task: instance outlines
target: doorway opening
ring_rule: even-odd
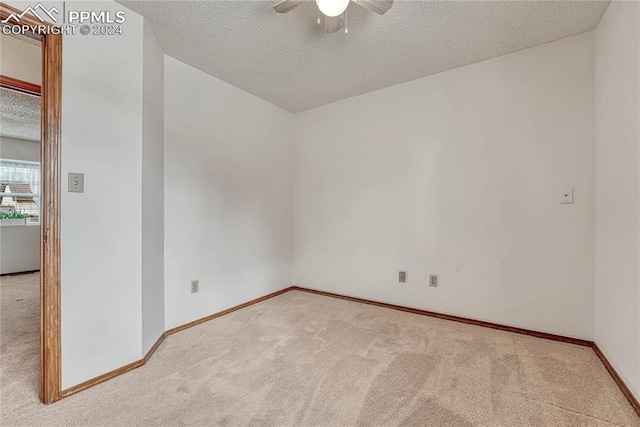
[[[39,379],[40,400],[44,403],[53,403],[62,397],[61,357],[60,284],[60,180],[62,53],[62,35],[25,33],[15,38],[3,40],[3,48],[17,41],[40,48],[40,85],[19,76],[20,64],[11,60],[3,49],[3,60],[0,84],[2,111],[13,112],[16,118],[24,119],[39,113],[39,130],[33,135],[33,124],[26,120],[15,128],[23,132],[13,136],[22,136],[24,145],[26,139],[39,139],[39,159],[10,159],[19,155],[5,155],[10,144],[2,141],[0,156],[4,158],[0,167],[3,194],[0,204],[0,221],[14,220],[13,227],[18,227],[31,234],[36,230],[35,241],[39,243],[39,261],[34,264],[32,260],[18,259],[24,264],[7,267],[7,273],[11,270],[31,271],[31,275],[14,276],[35,282],[35,290],[39,295],[39,303],[35,311],[39,316],[39,330],[34,341],[39,344],[40,364],[35,370]],[[37,28],[42,25],[41,20],[0,2],[0,21],[8,21],[11,15],[20,16],[20,24]],[[24,248],[27,237],[22,232],[23,245],[10,245],[5,253],[5,235],[18,233],[8,225],[0,225],[3,238],[2,256],[11,255],[20,247]],[[9,374],[22,374],[21,360],[14,360],[15,365]],[[25,145],[12,147],[28,151]],[[3,292],[2,298],[12,296]],[[16,223],[23,220],[24,225]],[[29,381],[27,374],[23,379]]]

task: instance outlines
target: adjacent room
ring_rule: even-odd
[[[40,195],[41,113],[40,90],[42,70],[40,41],[29,37],[1,34],[0,41],[2,59],[0,63],[0,294],[0,343],[1,347],[0,378],[0,400],[4,406],[13,399],[23,400],[38,392],[39,384],[40,294]]]
[[[217,1],[6,1],[0,4],[0,273],[0,424],[4,426],[131,425],[403,426],[640,426],[640,2],[619,0],[497,1],[331,0]]]

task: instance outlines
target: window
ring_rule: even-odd
[[[11,213],[17,212],[29,215],[27,223],[39,223],[40,203],[40,162],[35,162],[7,159],[0,159],[0,212]]]

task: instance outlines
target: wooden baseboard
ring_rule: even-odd
[[[144,365],[146,363],[155,352],[162,342],[165,340],[166,336],[166,332],[163,332],[156,342],[153,345],[148,351],[142,360]]]
[[[640,403],[635,397],[631,391],[608,360],[596,343],[594,341],[593,348],[594,351],[601,361],[618,386],[621,390],[624,395],[630,403],[638,415],[640,417]]]
[[[291,289],[335,298],[372,305],[433,317],[501,330],[557,341],[584,346],[592,348],[634,409],[640,417],[640,404],[622,379],[607,359],[595,342],[574,338],[503,325],[434,312],[390,304],[327,292],[297,286],[293,286]]]
[[[531,336],[583,346],[592,347],[593,343],[592,341],[558,335],[504,325],[472,319],[414,308],[390,304],[382,302],[353,297],[322,291],[295,286],[292,289],[306,292],[356,302],[383,307],[406,312],[469,324]]]
[[[167,336],[183,330],[222,316],[284,293],[289,291],[293,288],[289,287],[264,296],[230,308],[225,310],[165,331],[158,339],[142,359],[136,361],[91,379],[62,391],[62,397],[64,398],[104,382],[142,366],[147,363],[150,358]]]
[[[219,312],[196,320],[170,329],[166,331],[166,335],[170,335],[192,327],[211,320],[225,315],[238,310],[285,293],[293,289],[293,287],[289,287],[255,299]]]
[[[62,391],[62,397],[64,398],[101,383],[123,374],[144,365],[146,363],[166,337],[166,333],[163,333],[154,344],[142,359],[136,361],[101,375]]]
[[[594,351],[640,417],[640,405],[638,401],[596,344],[591,341],[509,326],[451,315],[364,299],[296,286],[292,286],[219,312],[168,330],[160,336],[156,342],[142,359],[62,391],[62,397],[66,397],[91,387],[142,366],[147,362],[167,336],[260,302],[293,290],[304,292],[366,304],[422,315],[510,332],[577,345],[591,347]]]
[[[114,370],[101,375],[79,384],[69,388],[62,391],[62,397],[65,398],[79,392],[89,388],[113,378],[128,372],[141,366],[144,364],[142,359],[126,365]]]

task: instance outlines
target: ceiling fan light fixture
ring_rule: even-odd
[[[325,15],[331,17],[335,17],[341,15],[347,8],[349,4],[350,0],[316,0],[317,5],[320,11]]]

